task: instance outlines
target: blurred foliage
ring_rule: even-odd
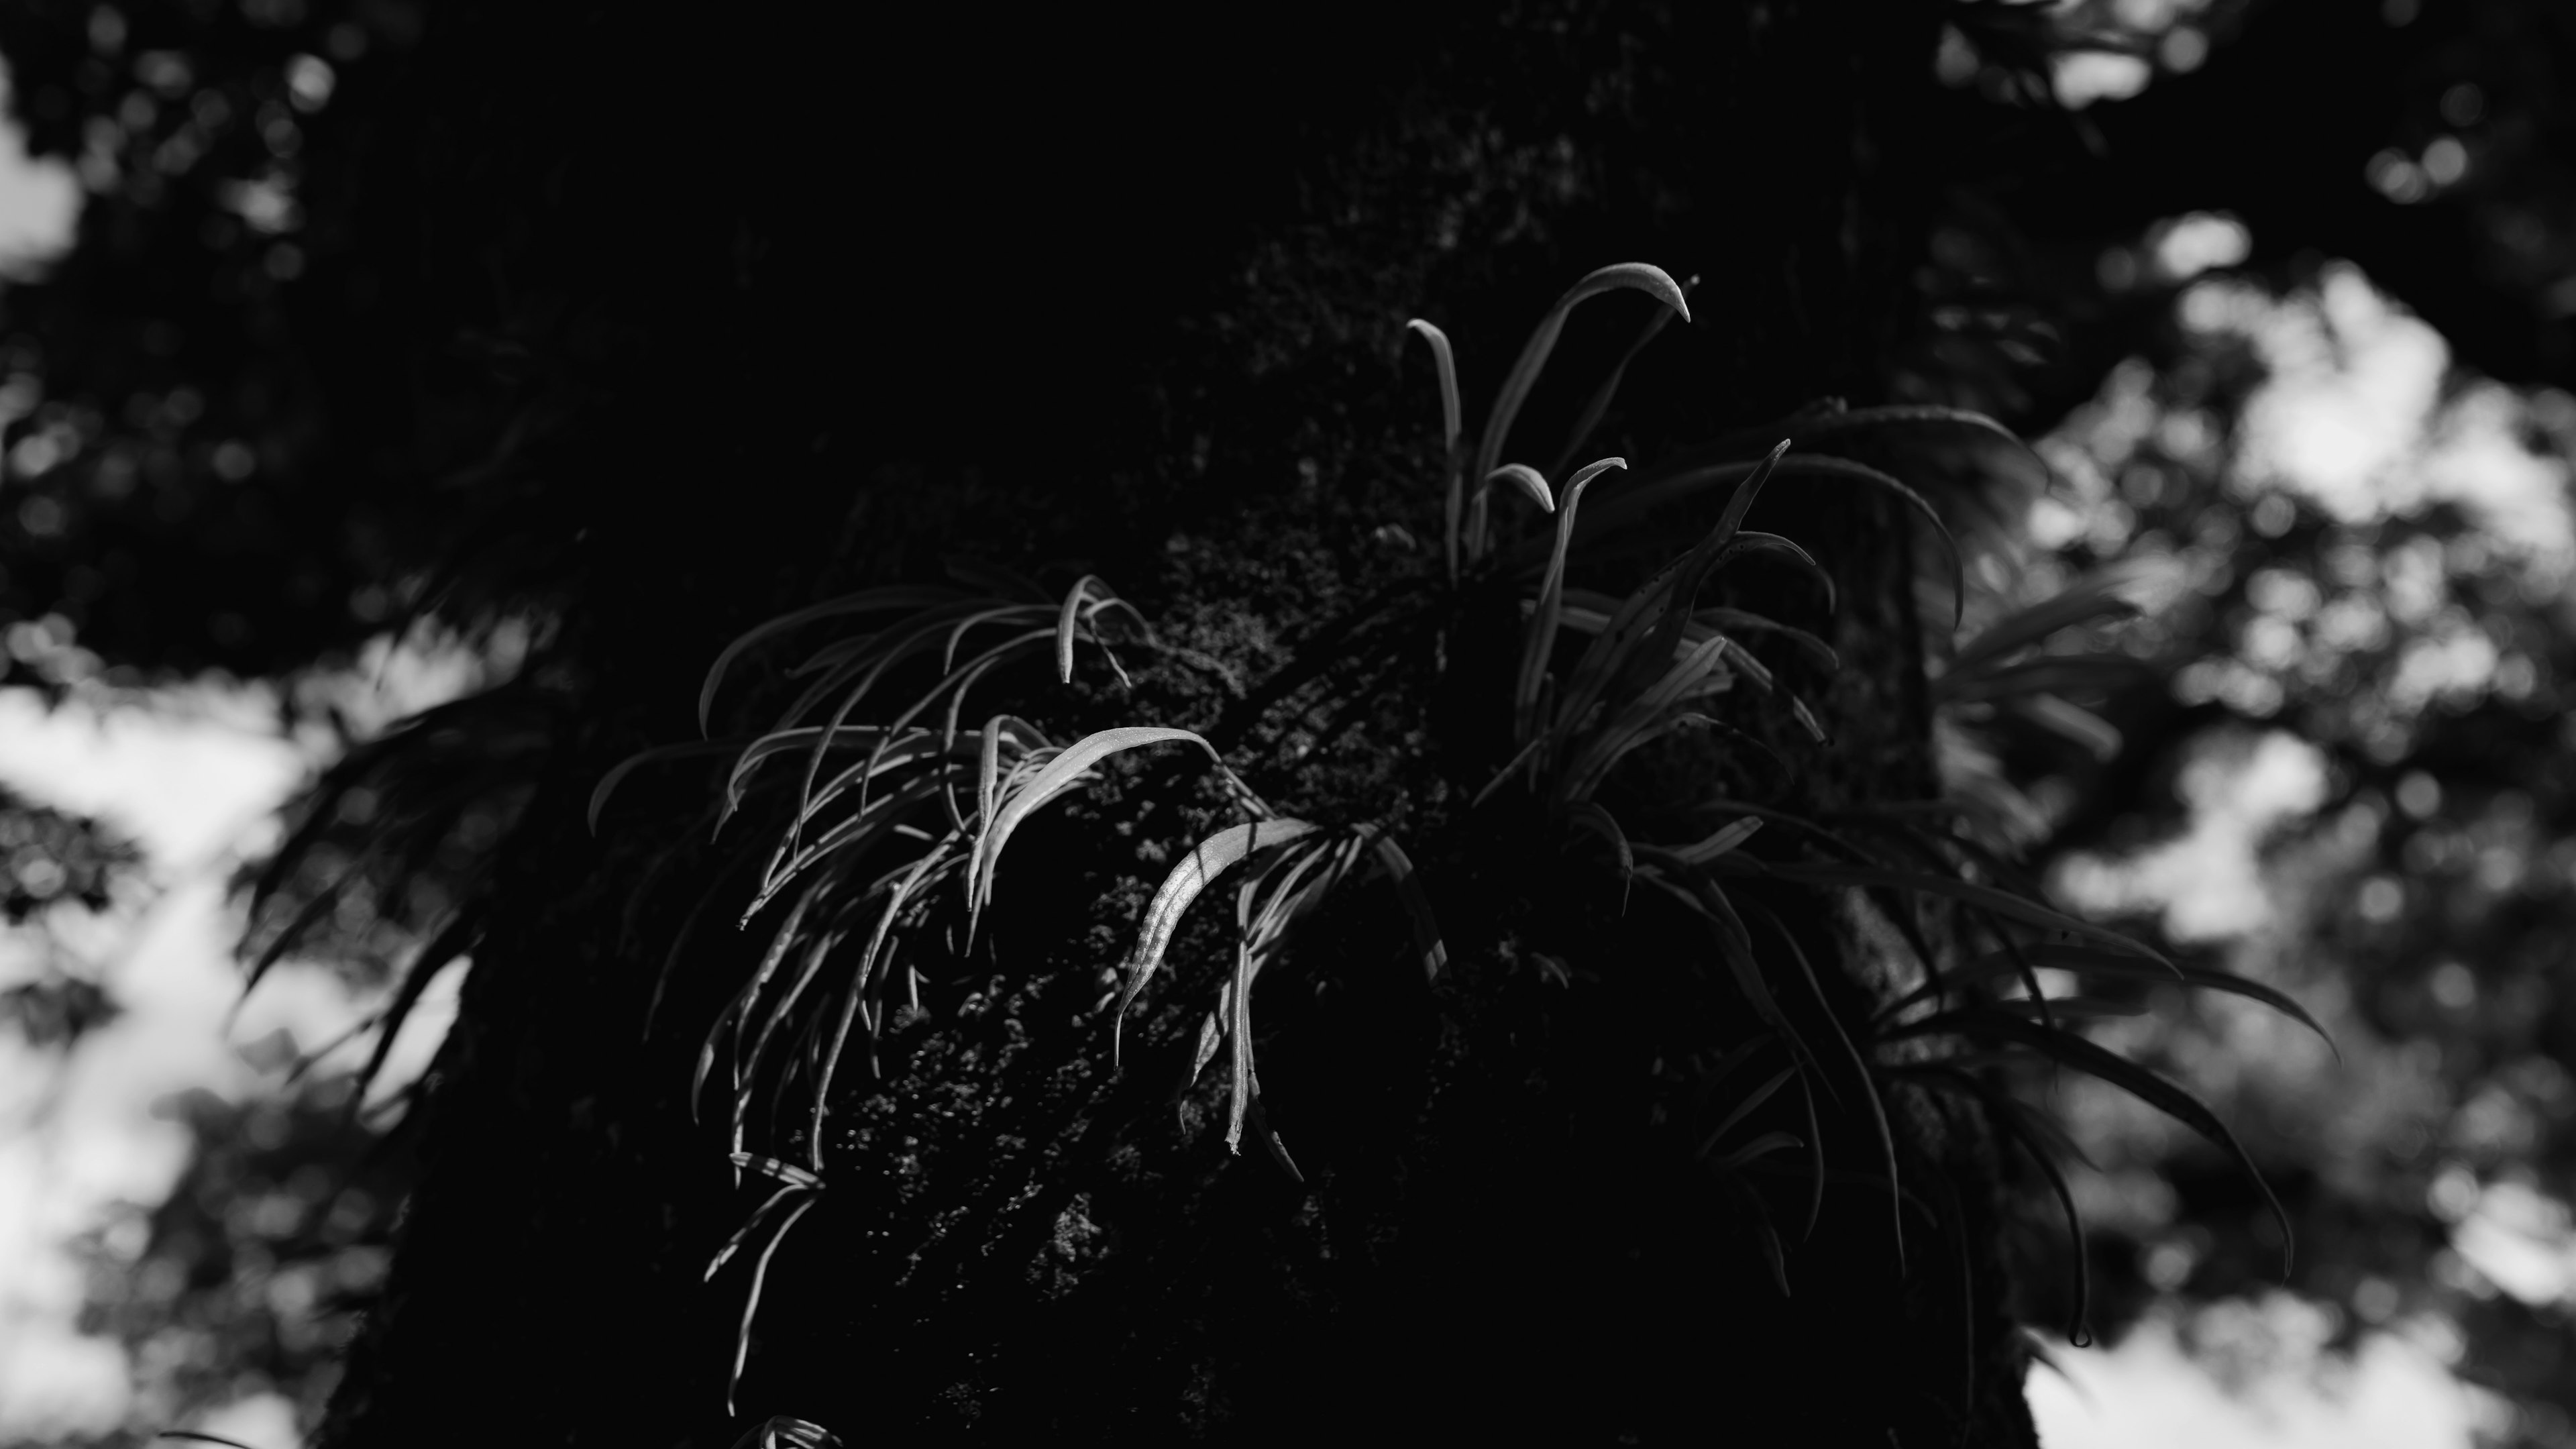
[[[95,917],[110,910],[120,892],[138,885],[140,858],[135,847],[96,822],[32,802],[0,785],[0,918],[10,927],[0,946],[7,953],[5,985],[0,985],[0,1025],[15,1031],[30,1047],[67,1051],[89,1032],[113,1020],[119,1008],[99,975],[104,964],[73,938],[66,912]]]
[[[165,1099],[157,1114],[186,1126],[198,1143],[196,1155],[166,1200],[102,1223],[75,1246],[90,1266],[90,1297],[78,1327],[122,1344],[131,1356],[136,1392],[121,1430],[87,1443],[120,1443],[257,1393],[278,1393],[294,1403],[304,1422],[316,1421],[338,1376],[337,1359],[385,1275],[393,1219],[412,1172],[404,1138],[380,1136],[351,1112],[352,1081],[345,1073],[236,1104],[200,1088]],[[248,1053],[259,1065],[282,1066],[293,1045],[273,1038]]]
[[[2103,759],[2029,743],[2019,756],[2062,887],[2093,909],[2150,913],[2135,925],[2295,992],[2338,1033],[2342,1060],[2234,1003],[2173,1001],[2100,1035],[2214,1092],[2294,1207],[2302,1254],[2291,1287],[2325,1305],[2336,1342],[2375,1328],[2409,1333],[2516,1407],[2496,1420],[2503,1443],[2568,1443],[2569,1198],[2576,1195],[2575,1001],[2562,980],[2576,917],[2576,769],[2568,723],[2576,666],[2576,537],[2568,531],[2576,400],[2555,389],[2512,391],[2451,362],[2439,339],[2346,267],[2326,266],[2286,292],[2242,275],[2205,275],[2180,294],[2140,352],[2045,445],[2068,487],[2035,511],[2033,555],[2013,587],[2044,594],[2054,579],[2116,559],[2166,579],[2167,601],[2124,634],[2171,679],[2106,702],[2123,744]],[[2220,1160],[2079,1084],[2067,1085],[2080,1136],[2099,1161],[2091,1258],[2113,1322],[2163,1293],[2219,1304],[2264,1293],[2276,1250],[2260,1210]],[[2231,815],[2255,833],[2270,911],[2229,920],[2224,873],[2189,866],[2227,848],[2193,832]]]

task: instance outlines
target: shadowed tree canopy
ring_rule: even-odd
[[[2322,1],[2213,7],[2206,63],[2081,114],[2023,101],[2087,11],[2041,26],[2032,8],[1551,3],[1171,17],[830,17],[785,7],[683,18],[600,4],[206,3],[17,6],[0,27],[34,148],[78,159],[91,194],[74,250],[0,302],[11,443],[0,596],[38,680],[294,675],[421,617],[534,639],[518,677],[354,753],[317,798],[263,894],[253,944],[274,944],[342,862],[426,943],[412,977],[470,953],[464,1012],[408,1123],[421,1163],[390,1281],[349,1361],[324,1442],[726,1442],[771,1412],[897,1438],[1305,1441],[1362,1424],[1678,1443],[1733,1424],[1825,1442],[2031,1443],[2004,1248],[2002,1107],[1889,1080],[1884,1173],[1858,1081],[1749,1054],[1867,1024],[1908,944],[1953,963],[1985,943],[1968,910],[1758,876],[1822,866],[1772,824],[1741,888],[1788,1025],[1766,1025],[1692,913],[1530,802],[1470,805],[1508,758],[1519,581],[1497,572],[1444,591],[1439,387],[1407,317],[1446,331],[1473,424],[1549,303],[1599,265],[1649,261],[1696,285],[1589,431],[1578,419],[1658,304],[1615,294],[1576,311],[1516,433],[1534,457],[1722,458],[1831,433],[1814,401],[1957,403],[2035,431],[2091,395],[2171,293],[2102,262],[2181,210],[2231,207],[2282,269],[2318,247],[2379,266],[2478,363],[2511,378],[2562,379],[2571,364],[2548,257],[2568,250],[2547,46],[2492,3],[2401,26]],[[781,1136],[832,1182],[761,1270],[766,1296],[745,1328],[746,1263],[700,1279],[763,1194],[690,1100],[702,1036],[754,974],[774,916],[736,933],[765,836],[715,833],[704,768],[644,770],[590,823],[597,782],[636,750],[693,739],[707,663],[760,620],[858,587],[935,581],[958,558],[1063,590],[1100,575],[1161,631],[1128,690],[1010,681],[998,696],[1063,730],[1151,722],[1201,730],[1282,810],[1403,837],[1445,934],[1450,969],[1426,988],[1396,893],[1376,887],[1310,924],[1262,993],[1262,1100],[1303,1173],[1224,1151],[1213,1082],[1174,1103],[1231,940],[1199,921],[1109,1067],[1104,990],[1155,880],[1229,805],[1175,753],[1029,824],[976,942],[944,916],[913,929],[920,968],[826,1132]],[[1938,793],[1927,666],[1946,657],[1950,581],[1933,539],[1887,494],[1784,478],[1753,521],[1812,550],[1835,598],[1774,557],[1736,567],[1701,602],[1772,613],[1820,636],[1833,668],[1759,650],[1823,725],[1730,712],[1735,750],[1672,744],[1603,795],[1639,842],[1716,795],[1803,818],[1921,809]],[[2528,59],[2483,102],[2503,174],[2397,208],[2368,165],[2504,50]],[[2012,512],[1991,440],[1821,450],[1904,474],[1957,527]],[[747,659],[711,724],[748,740],[795,697],[785,655]],[[1574,583],[1623,593],[1709,528],[1712,506]]]

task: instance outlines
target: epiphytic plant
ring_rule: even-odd
[[[1820,745],[1824,723],[1747,641],[1784,642],[1831,680],[1844,666],[1827,640],[1768,612],[1701,602],[1713,581],[1748,554],[1784,559],[1820,583],[1830,611],[1833,580],[1799,544],[1742,526],[1764,490],[1784,480],[1864,484],[1911,508],[1946,552],[1953,613],[1964,607],[1965,566],[1938,509],[1879,462],[1981,451],[2027,469],[2018,441],[1986,419],[1945,409],[1817,407],[1632,473],[1623,458],[1600,458],[1562,480],[1507,457],[1515,422],[1576,306],[1615,290],[1642,291],[1661,305],[1583,409],[1552,470],[1562,473],[1606,415],[1629,363],[1687,303],[1689,289],[1655,267],[1631,264],[1600,269],[1567,291],[1532,333],[1470,442],[1451,345],[1438,327],[1416,320],[1439,377],[1444,448],[1442,576],[1379,600],[1238,702],[1255,717],[1352,654],[1382,659],[1415,633],[1472,627],[1458,600],[1497,587],[1527,591],[1505,710],[1509,754],[1480,781],[1457,781],[1469,817],[1509,791],[1554,842],[1596,838],[1617,868],[1623,912],[1639,881],[1699,922],[1748,1017],[1744,1034],[1699,1083],[1698,1158],[1722,1179],[1745,1184],[1800,1152],[1812,1232],[1828,1180],[1819,1098],[1865,1114],[1900,1261],[1906,1193],[1885,1094],[1902,1082],[1968,1089],[2025,1144],[2056,1138],[1980,1068],[1999,1051],[2069,1064],[2128,1090],[2233,1150],[2226,1128],[2190,1094],[2060,1024],[2094,1003],[2044,993],[2041,966],[2116,977],[2150,971],[2295,1007],[2238,978],[2180,971],[2145,947],[2050,908],[1931,801],[1891,811],[1808,812],[1798,799],[1697,801],[1694,839],[1634,838],[1601,800],[1605,787],[1660,742],[1693,731],[1762,751],[1711,709],[1736,690],[1768,698]],[[1203,754],[1235,817],[1181,854],[1153,895],[1115,980],[1109,1057],[1120,1062],[1122,1022],[1164,964],[1186,911],[1228,872],[1236,873],[1234,962],[1199,1025],[1189,1080],[1225,1051],[1228,1148],[1249,1131],[1285,1172],[1299,1171],[1264,1114],[1251,1025],[1255,990],[1291,932],[1368,864],[1391,878],[1411,919],[1420,968],[1436,979],[1447,953],[1409,855],[1378,821],[1332,823],[1274,810],[1229,767],[1218,742],[1190,730],[1132,723],[1062,740],[1034,717],[968,712],[970,692],[1050,653],[1061,685],[1087,642],[1127,684],[1115,647],[1163,648],[1141,614],[1090,575],[1057,597],[1005,569],[952,567],[957,586],[875,588],[775,618],[735,640],[711,667],[699,704],[703,728],[727,677],[758,647],[830,622],[874,625],[823,644],[786,676],[813,681],[767,729],[747,737],[650,750],[612,771],[593,796],[593,825],[618,782],[643,763],[702,755],[731,759],[714,823],[755,808],[775,823],[723,872],[698,910],[749,876],[742,923],[774,914],[766,949],[704,1034],[692,1098],[722,1090],[732,1162],[776,1184],[709,1264],[709,1275],[758,1243],[733,1369],[739,1381],[768,1261],[826,1188],[823,1128],[849,1051],[873,1052],[898,990],[917,1008],[919,975],[904,962],[903,941],[960,916],[971,949],[1018,829],[1047,804],[1094,785],[1115,756],[1178,744]],[[1867,897],[1908,947],[1921,983],[1860,1021],[1837,1014],[1826,978],[1770,904],[1787,887]],[[2081,711],[2053,693],[2083,684],[2089,664],[2020,654],[2104,606],[2087,593],[2000,626],[1953,655],[1942,698],[1975,708],[2017,707],[2081,733]],[[1619,596],[1576,585],[1647,524],[1724,499],[1694,544]],[[1499,486],[1554,518],[1539,537],[1500,527],[1490,499]],[[1970,960],[1924,931],[1906,897],[1947,901]],[[1759,1192],[1745,1189],[1764,1251],[1784,1293],[1787,1255]],[[1756,1115],[1793,1084],[1804,1107],[1804,1135],[1762,1126]],[[1217,736],[1242,734],[1241,712]]]

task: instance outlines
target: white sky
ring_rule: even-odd
[[[29,163],[21,136],[14,126],[0,126],[0,276],[58,254],[72,233],[81,199],[79,185],[70,167],[59,162],[41,166]],[[0,66],[0,105],[8,98],[6,69]]]
[[[167,1196],[192,1145],[185,1127],[155,1115],[154,1104],[171,1093],[202,1087],[234,1101],[279,1089],[283,1073],[254,1070],[236,1049],[282,1028],[308,1049],[337,1035],[373,1008],[320,966],[285,962],[246,1004],[231,949],[241,922],[223,887],[236,861],[274,841],[277,807],[321,755],[315,745],[279,736],[272,698],[263,691],[191,691],[103,706],[74,702],[49,713],[30,690],[0,689],[0,780],[33,799],[97,816],[137,839],[159,894],[141,909],[122,912],[100,943],[108,988],[126,1009],[63,1062],[0,1034],[0,1439],[121,1423],[127,1407],[127,1368],[121,1348],[73,1332],[84,1281],[64,1244],[124,1203],[152,1204]],[[424,1069],[454,1011],[456,972],[447,972],[406,1026],[377,1095],[396,1090]],[[264,1400],[196,1426],[282,1449],[283,1400]],[[460,678],[452,669],[398,670],[392,694],[423,684],[432,692],[399,703],[426,704]],[[342,1049],[351,1058],[367,1049],[363,1039]]]

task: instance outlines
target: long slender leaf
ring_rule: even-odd
[[[1768,1211],[1758,1193],[1747,1193],[1753,1208],[1753,1220],[1758,1241],[1774,1277],[1775,1283],[1785,1299],[1792,1296],[1785,1268],[1785,1252],[1776,1230],[1770,1220]]]
[[[1676,857],[1693,864],[1701,864],[1733,851],[1754,835],[1764,823],[1760,818],[1748,816],[1731,822],[1700,841],[1673,851]]]
[[[694,742],[648,749],[628,757],[610,769],[594,788],[586,809],[586,825],[592,835],[597,835],[599,817],[617,785],[636,770],[646,765],[672,760],[713,756],[739,749],[742,742],[729,740]]]
[[[2286,1277],[2293,1252],[2293,1229],[2290,1217],[2249,1154],[2219,1116],[2186,1088],[2075,1033],[2052,1029],[2009,1013],[1988,1011],[1963,1024],[1963,1030],[2027,1048],[2123,1090],[2172,1117],[2232,1157],[2258,1187],[2283,1236],[2283,1268]]]
[[[731,1003],[715,1019],[703,1044],[692,1081],[691,1104],[694,1121],[698,1102],[724,1033],[755,1004],[761,991],[792,944],[804,914],[819,895],[824,882],[817,882],[800,895],[779,931],[773,937],[755,971]]]
[[[2035,928],[2078,935],[2171,966],[2170,961],[2154,949],[2114,932],[2014,895],[1947,876],[1868,867],[1821,864],[1773,864],[1762,867],[1764,875],[1811,885],[1907,889],[1948,896],[1964,903]]]
[[[1833,613],[1837,606],[1837,588],[1830,573],[1803,547],[1782,536],[1751,530],[1740,530],[1718,557],[1720,566],[1743,554],[1757,552],[1775,554],[1788,557],[1817,582],[1825,595],[1827,613]]]
[[[1807,1120],[1810,1182],[1808,1216],[1801,1233],[1801,1245],[1811,1241],[1820,1221],[1826,1183],[1824,1153],[1820,1118],[1814,1088],[1802,1076],[1801,1081],[1801,1103]]]
[[[2120,730],[2102,717],[2051,693],[2030,693],[2006,700],[2002,707],[2080,746],[2098,762],[2106,764],[2117,758],[2125,739]]]
[[[2119,1001],[2095,997],[2049,996],[2008,999],[1993,1003],[1994,1009],[2017,1012],[2047,1021],[2053,1015],[2063,1015],[2070,1018],[2101,1017],[2132,1017],[2145,1014],[2147,1008],[2143,1003]]]
[[[734,1442],[730,1449],[843,1449],[842,1440],[817,1424],[789,1416],[779,1414],[748,1430]]]
[[[1497,483],[1509,483],[1545,513],[1555,512],[1554,496],[1545,478],[1532,467],[1516,463],[1507,463],[1496,469],[1480,482],[1476,506],[1483,507],[1483,494]]]
[[[1946,434],[1977,449],[1990,470],[2004,464],[2019,475],[2010,481],[2019,492],[2035,495],[2047,489],[2054,471],[2030,444],[1992,418],[1973,411],[1933,404],[1911,404],[1825,411],[1799,422],[1795,434],[1803,443],[1869,439],[1873,435],[1910,436],[1917,439]]]
[[[1659,308],[1654,311],[1637,336],[1603,380],[1578,416],[1561,453],[1549,472],[1562,473],[1571,463],[1578,451],[1590,438],[1613,402],[1630,366],[1676,314],[1673,310]],[[1701,280],[1695,275],[1683,281],[1679,290],[1685,302]]]
[[[952,605],[965,597],[954,590],[928,587],[896,586],[871,589],[797,610],[761,624],[730,642],[711,666],[699,692],[698,715],[702,733],[707,729],[715,697],[732,662],[757,644],[798,627],[824,619],[851,614]]]
[[[1107,587],[1096,575],[1084,575],[1066,594],[1057,617],[1054,640],[1058,679],[1060,683],[1069,682],[1072,674],[1076,626],[1090,590],[1096,585],[1105,592]]]
[[[799,1219],[819,1201],[818,1196],[808,1195],[789,1212],[756,1260],[745,1303],[744,1313],[738,1332],[736,1349],[728,1380],[726,1409],[729,1416],[735,1412],[734,1400],[747,1359],[752,1328],[771,1259]]]
[[[1641,743],[1640,734],[1663,719],[1693,689],[1711,676],[1725,657],[1729,641],[1720,636],[1699,645],[1621,709],[1618,714],[1588,739],[1566,769],[1565,799],[1578,802],[1588,798],[1615,765]]]
[[[1970,672],[1990,666],[2065,629],[2106,619],[2135,617],[2140,607],[2124,590],[2134,589],[2140,581],[2134,569],[2115,565],[2093,572],[2052,595],[2004,617],[1961,646],[1951,663],[1952,672]]]
[[[1731,977],[1757,1016],[1781,1041],[1799,1064],[1823,1080],[1820,1062],[1773,997],[1752,954],[1750,933],[1724,891],[1701,870],[1680,861],[1668,851],[1649,846],[1639,848],[1642,875],[1680,900],[1710,924]]]
[[[1305,1180],[1277,1133],[1269,1126],[1261,1097],[1256,1088],[1250,1100],[1248,1108],[1250,1124],[1256,1136],[1273,1159],[1292,1180],[1303,1184]]]
[[[395,994],[382,1013],[382,1026],[368,1060],[357,1076],[349,1099],[354,1113],[389,1058],[400,1029],[439,972],[472,948],[483,926],[483,912],[471,904],[461,909],[406,967]]]
[[[1783,441],[1742,481],[1711,532],[1671,567],[1670,582],[1659,614],[1634,657],[1612,677],[1611,692],[1620,695],[1641,687],[1676,646],[1691,623],[1701,588],[1740,541],[1742,519],[1769,479],[1787,445]]]
[[[1716,1166],[1723,1170],[1734,1171],[1760,1158],[1784,1150],[1794,1150],[1811,1144],[1788,1132],[1775,1130],[1764,1134],[1735,1149],[1717,1161]]]
[[[1454,585],[1459,574],[1463,495],[1460,441],[1463,425],[1460,391],[1451,344],[1443,331],[1426,320],[1410,319],[1406,327],[1424,338],[1432,353],[1441,394],[1446,477],[1444,543],[1448,578]]]
[[[2319,1036],[2339,1058],[2339,1050],[2327,1029],[2293,997],[2267,984],[2227,971],[2146,961],[2130,954],[2062,945],[2043,945],[2027,948],[2031,964],[2086,975],[2138,980],[2230,994],[2259,1002],[2292,1018]],[[2011,958],[1997,951],[1955,967],[1949,977],[1954,986],[1988,982],[2012,973]]]
[[[854,862],[904,824],[911,813],[939,801],[947,780],[941,777],[924,776],[913,779],[901,789],[879,798],[868,811],[852,815],[787,859],[775,862],[758,893],[745,909],[741,919],[745,923],[756,916],[806,872],[832,856],[844,856]]]
[[[1703,1140],[1695,1155],[1705,1158],[1713,1150],[1717,1141],[1736,1125],[1770,1098],[1798,1072],[1797,1065],[1793,1064],[1781,1069],[1738,1102]]]
[[[1407,321],[1407,328],[1421,336],[1431,350],[1441,394],[1444,440],[1450,450],[1454,451],[1464,427],[1457,374],[1451,344],[1443,331],[1432,323],[1418,318]]]
[[[1162,961],[1183,914],[1214,878],[1255,852],[1309,836],[1318,828],[1303,820],[1283,819],[1240,824],[1223,829],[1201,841],[1173,865],[1148,907],[1131,953],[1113,1017],[1113,1063],[1119,1062],[1122,1022],[1132,1003]]]
[[[2040,655],[2019,663],[1990,666],[1971,671],[1953,670],[1934,682],[1933,694],[1940,702],[1981,702],[2048,694],[2107,692],[2156,678],[2156,669],[2145,661],[2128,655],[2097,654],[2093,655]]]
[[[794,1200],[800,1195],[815,1190],[812,1186],[790,1182],[778,1187],[744,1221],[712,1257],[702,1273],[702,1282],[711,1281],[720,1269],[733,1258],[777,1209]],[[747,1165],[750,1154],[742,1154],[747,1161],[737,1166]]]
[[[1877,1085],[1877,1080],[1825,996],[1819,976],[1793,934],[1779,918],[1766,909],[1762,913],[1791,954],[1854,1073],[1871,1114],[1881,1151],[1883,1165],[1891,1183],[1898,1182],[1897,1158],[1892,1131]],[[1906,1258],[1903,1235],[1901,1207],[1892,1202],[1892,1234],[1901,1278]]]
[[[824,1141],[823,1128],[830,1091],[853,1024],[898,917],[914,895],[939,871],[956,863],[954,850],[959,838],[953,834],[936,843],[913,864],[908,873],[889,893],[855,971],[816,1080],[809,1123],[809,1165],[819,1172]]]
[[[1821,638],[1809,631],[1782,624],[1761,615],[1727,607],[1713,607],[1697,611],[1695,621],[1714,628],[1740,633],[1757,632],[1777,634],[1804,649],[1829,671],[1840,671],[1841,663],[1840,654]]]
[[[1152,744],[1184,741],[1197,745],[1221,766],[1223,762],[1203,737],[1185,729],[1135,726],[1095,732],[1067,748],[998,804],[997,812],[986,817],[969,864],[970,922],[969,943],[992,890],[993,875],[1011,836],[1029,814],[1068,788],[1086,771],[1111,755]]]
[[[1568,823],[1592,832],[1612,845],[1619,867],[1622,887],[1622,915],[1626,912],[1635,873],[1635,858],[1628,839],[1616,820],[1603,806],[1588,800],[1576,805],[1568,814]]]
[[[1410,918],[1427,982],[1435,982],[1446,961],[1445,945],[1428,897],[1408,856],[1392,838],[1380,833],[1371,833],[1370,846],[1378,856]]]
[[[784,1183],[811,1189],[820,1189],[824,1184],[818,1173],[777,1158],[737,1151],[732,1156],[733,1165],[739,1169],[750,1170]]]
[[[1594,480],[1609,469],[1626,469],[1625,459],[1612,456],[1585,466],[1568,481],[1563,501],[1557,512],[1556,540],[1540,590],[1534,616],[1526,637],[1515,693],[1517,737],[1525,741],[1535,737],[1539,722],[1534,718],[1541,682],[1554,647],[1562,606],[1566,553],[1583,493]]]
[[[1552,307],[1532,333],[1494,400],[1480,436],[1472,474],[1484,479],[1498,467],[1513,424],[1561,334],[1568,313],[1586,299],[1614,290],[1631,289],[1645,291],[1689,321],[1687,297],[1669,275],[1652,265],[1629,263],[1601,268],[1581,279]],[[1481,495],[1470,513],[1467,529],[1467,556],[1480,557],[1487,541]]]
[[[1014,598],[1021,602],[1043,605],[1051,602],[1052,595],[1033,579],[1007,566],[959,555],[952,555],[943,559],[943,569],[953,580],[969,588],[997,598]]]

